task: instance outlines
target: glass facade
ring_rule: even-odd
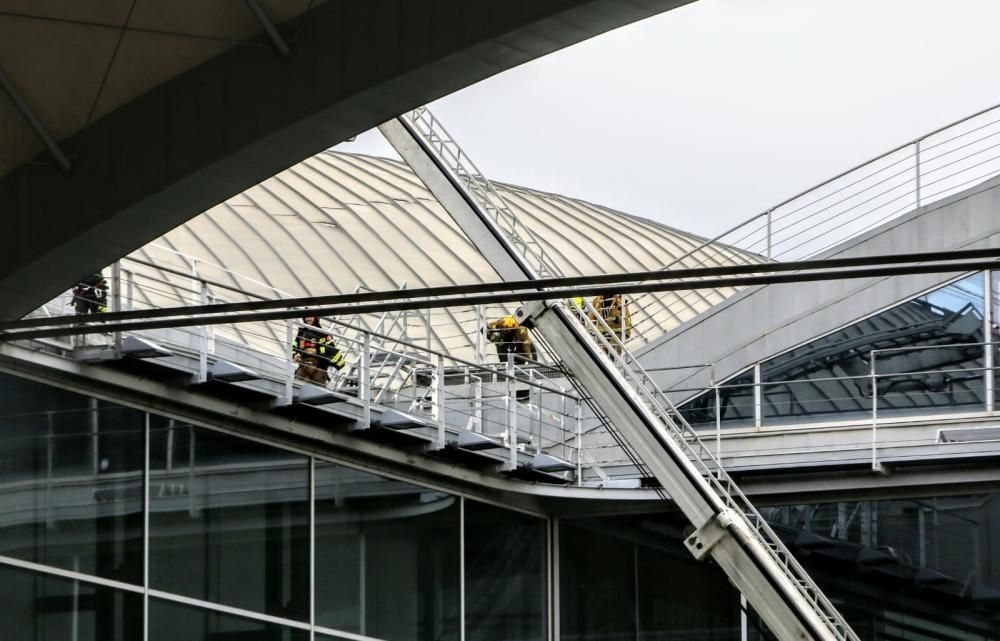
[[[454,496],[332,464],[316,464],[316,620],[318,625],[375,637],[402,641],[457,640],[460,621],[459,500]]]
[[[218,612],[153,598],[149,602],[149,641],[310,641],[309,629],[292,628],[278,624]]]
[[[8,376],[0,378],[0,510],[0,555],[130,583],[142,582],[143,464],[146,414],[51,387]]]
[[[0,639],[15,641],[142,641],[142,596],[139,594],[0,565]]]
[[[828,420],[870,419],[875,396],[879,417],[986,409],[986,335],[985,274],[977,273],[759,363],[759,409],[754,389],[755,371],[751,369],[720,385],[718,404],[714,389],[686,403],[681,410],[693,425],[715,426],[717,413],[722,427],[737,427],[755,424],[772,425]]]
[[[533,641],[548,638],[547,520],[327,462],[271,446],[9,376],[0,376],[0,581],[4,611],[0,616],[0,639],[126,641],[148,639],[199,641],[299,641],[367,637],[389,641],[459,641],[464,625],[467,639]],[[148,609],[148,631],[143,630],[144,607]]]
[[[544,641],[547,637],[547,626],[548,542],[546,521],[529,515],[500,510],[468,500],[465,504],[464,534],[466,641]]]
[[[309,558],[308,531],[309,463],[306,457],[211,431],[157,417],[150,424],[149,574],[150,588],[299,621],[309,620]]]
[[[751,369],[719,385],[717,394],[715,390],[701,394],[680,407],[680,411],[692,426],[701,427],[715,427],[718,415],[718,422],[726,427],[752,427],[755,423],[755,404],[754,371]]]
[[[754,616],[741,617],[739,596],[716,565],[694,561],[681,543],[685,522],[676,514],[547,519],[475,501],[11,377],[0,377],[5,402],[0,440],[0,639],[97,641],[184,640],[197,641],[295,641],[369,638],[390,641],[655,641],[765,639]],[[844,502],[764,508],[766,516],[866,641],[924,638],[983,641],[1000,639],[1000,494]]]
[[[1000,493],[973,495],[855,501],[773,507],[761,510],[832,600],[842,602],[842,611],[863,639],[964,639],[975,641],[1000,638],[1000,525]]]
[[[646,515],[642,516],[564,520],[559,523],[560,599],[561,641],[679,641],[691,639],[711,641],[735,641],[741,638],[738,594],[716,566],[695,561],[681,543],[684,523],[675,516]]]

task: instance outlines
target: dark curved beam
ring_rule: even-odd
[[[288,59],[262,47],[235,47],[129,102],[59,144],[75,156],[73,170],[66,175],[44,162],[26,163],[0,179],[0,209],[4,217],[4,234],[0,234],[0,290],[5,294],[0,319],[18,318],[85,276],[223,200],[320,151],[402,113],[505,70],[606,31],[686,3],[692,0],[378,0],[337,1],[320,4],[304,15],[280,26],[283,33],[297,33]]]

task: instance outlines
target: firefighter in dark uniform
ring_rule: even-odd
[[[340,371],[345,365],[345,355],[334,346],[333,337],[321,329],[319,318],[314,315],[306,315],[302,319],[306,326],[299,328],[293,344],[293,359],[298,365],[295,375],[298,379],[315,383],[324,386],[329,382],[330,378],[327,370],[331,365]]]
[[[100,272],[96,272],[80,281],[72,291],[73,296],[71,304],[75,309],[77,315],[83,315],[107,312],[108,292],[107,282]]]

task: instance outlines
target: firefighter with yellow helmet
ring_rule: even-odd
[[[513,317],[508,315],[487,323],[487,339],[495,345],[500,361],[506,363],[515,354],[525,360],[536,360],[536,353],[528,330],[520,325]]]

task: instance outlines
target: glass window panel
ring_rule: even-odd
[[[693,561],[689,553],[674,541],[664,541],[662,546],[639,545],[637,549],[638,557],[637,569],[639,641],[661,641],[677,639],[697,639],[701,641],[726,641],[738,639],[740,630],[739,609],[739,595],[722,572],[712,565]],[[666,577],[683,577],[683,580],[665,580]]]
[[[314,638],[318,641],[357,641],[357,638],[349,635],[345,633],[340,635],[330,632],[322,632],[317,631]]]
[[[15,641],[140,641],[142,637],[142,595],[32,572],[7,566],[0,566],[0,601],[2,608],[0,619],[0,639]]]
[[[465,501],[465,516],[466,640],[471,641],[540,641],[546,638],[547,572],[547,549],[546,520],[471,501]]]
[[[963,344],[983,342],[984,274],[978,273],[890,309],[771,359],[761,365],[764,421],[771,424],[809,419],[837,419],[870,416],[872,406],[871,353],[876,350],[877,389],[880,414],[926,413],[929,408],[950,409],[981,408],[984,401],[983,348]]]
[[[723,427],[753,426],[754,422],[754,404],[753,369],[734,377],[719,386],[718,403],[720,422]],[[693,398],[679,409],[691,425],[697,427],[714,428],[716,424],[716,393],[714,389]]]
[[[0,376],[0,550],[0,554],[134,584],[142,583],[142,481],[145,435],[145,413],[11,376]]]
[[[977,495],[837,502],[764,508],[765,516],[778,530],[823,589],[836,601],[862,638],[927,637],[939,638],[996,639],[1000,633],[1000,571],[996,562],[998,539],[994,534],[1000,525],[1000,493]]]
[[[635,640],[636,628],[635,560],[633,545],[619,537],[562,521],[560,525],[560,620],[562,640],[567,641]]]
[[[316,624],[324,627],[395,641],[445,641],[458,639],[459,611],[459,510],[457,497],[336,465],[316,463]]]
[[[307,620],[309,611],[308,464],[307,457],[159,417],[151,417],[150,494],[150,584],[152,588],[290,619]]]
[[[650,514],[643,515],[560,520],[560,577],[561,637],[563,641],[617,640],[624,641],[685,641],[691,639],[711,641],[735,641],[740,638],[739,595],[716,565],[694,561],[681,542],[686,522],[677,514]]]
[[[151,598],[149,602],[149,641],[309,641],[309,631],[222,613],[202,608]]]
[[[992,343],[993,357],[993,371],[994,409],[1000,408],[1000,363],[1000,271],[991,271],[991,319],[989,339]]]

